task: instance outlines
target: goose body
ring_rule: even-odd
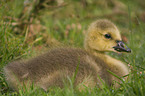
[[[110,86],[112,85],[114,80],[119,82],[119,80],[114,76],[107,71],[108,70],[112,72],[118,76],[121,77],[128,74],[129,72],[127,66],[122,62],[105,54],[105,52],[109,51],[120,52],[128,52],[132,51],[129,48],[125,47],[124,43],[121,41],[121,37],[119,32],[117,28],[113,23],[108,20],[98,20],[91,24],[86,35],[85,39],[84,44],[85,49],[75,48],[56,48],[51,50],[46,53],[26,61],[16,61],[9,64],[4,67],[4,73],[6,77],[6,80],[8,84],[12,89],[17,90],[25,84],[28,88],[33,83],[37,86],[44,89],[44,90],[48,90],[49,87],[56,86],[63,87],[64,85],[64,81],[68,83],[68,77],[76,76],[75,77],[74,86],[81,85],[78,87],[82,90],[84,85],[87,87],[93,88],[94,87],[101,84],[101,82],[98,76],[107,84]],[[114,86],[116,87],[119,85],[115,84]]]

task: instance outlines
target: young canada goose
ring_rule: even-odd
[[[99,77],[110,86],[112,85],[114,80],[119,81],[116,77],[109,73],[107,70],[109,70],[120,77],[121,77],[128,74],[129,73],[128,69],[126,65],[120,61],[105,54],[105,52],[109,51],[120,52],[131,52],[131,51],[121,40],[120,32],[114,24],[108,20],[97,20],[97,21],[91,24],[85,37],[84,45],[85,49],[73,48],[59,48],[53,49],[46,53],[34,58],[27,61],[16,61],[11,63],[4,67],[4,73],[6,77],[7,82],[10,87],[16,90],[20,87],[26,85],[27,87],[33,83],[37,86],[41,87],[45,90],[52,86],[56,86],[63,87],[64,85],[64,81],[68,82],[68,77],[72,77],[76,73],[74,84],[74,86],[79,85],[80,90],[84,88],[84,86],[92,88],[96,86],[101,84]],[[119,85],[115,84],[114,86],[116,87]]]

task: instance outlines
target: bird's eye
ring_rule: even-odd
[[[105,34],[104,36],[106,37],[104,38],[111,39],[111,35],[109,34]]]

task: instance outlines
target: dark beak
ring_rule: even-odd
[[[115,48],[113,49],[119,52],[126,52],[130,53],[131,51],[131,49],[126,46],[122,41],[115,41],[117,42],[117,46],[112,47]]]

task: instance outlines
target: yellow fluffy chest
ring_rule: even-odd
[[[107,56],[106,61],[105,61],[109,68],[107,68],[115,74],[122,77],[123,76],[127,75],[128,73],[129,75],[129,71],[126,65],[122,62],[116,59],[109,56]]]

